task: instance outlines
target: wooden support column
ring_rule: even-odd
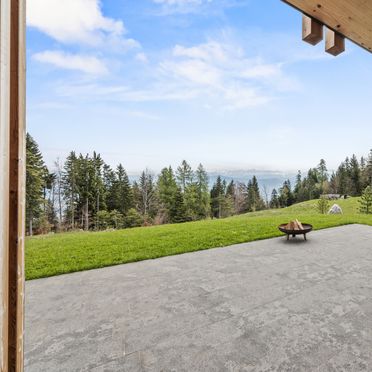
[[[0,99],[0,276],[1,280],[0,289],[0,372],[8,371],[8,273],[8,259],[9,237],[8,231],[9,223],[9,89],[10,67],[10,1],[6,1],[0,0]]]
[[[0,170],[1,174],[0,185],[0,232],[1,242],[0,257],[1,281],[0,297],[1,309],[0,313],[1,321],[0,364],[2,372],[23,372],[23,343],[24,321],[24,247],[25,203],[25,62],[25,0],[0,0],[1,18],[1,39],[0,134]]]
[[[25,149],[26,132],[25,125],[25,73],[26,69],[25,62],[25,0],[11,0],[11,27],[10,60],[11,64],[10,77],[10,113],[9,117],[10,133],[10,172],[9,189],[10,193],[9,202],[9,317],[8,347],[9,371],[23,371],[23,346],[24,324],[24,251],[25,221],[25,162],[26,158]]]
[[[327,28],[326,35],[325,51],[330,54],[334,56],[336,56],[345,51],[345,39],[341,34],[334,32],[334,31]]]
[[[323,25],[318,21],[303,14],[302,19],[302,40],[312,45],[316,45],[317,44],[321,41],[323,40]]]

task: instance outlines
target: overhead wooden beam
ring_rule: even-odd
[[[303,15],[302,22],[302,40],[312,45],[316,45],[317,44],[321,41],[323,40],[323,26],[321,23],[316,20],[305,15]]]
[[[340,34],[368,51],[372,52],[372,1],[362,0],[282,0],[308,16],[317,20],[332,30]]]
[[[340,34],[333,31],[334,30],[327,29],[326,33],[326,37],[325,50],[328,53],[334,56],[336,56],[345,51],[345,38],[341,35]]]

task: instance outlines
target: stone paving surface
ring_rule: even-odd
[[[287,242],[285,238],[273,239],[94,270],[26,282],[26,337],[25,372],[58,371],[319,371],[372,371],[372,227],[357,225],[350,225],[311,233],[306,243],[300,238]]]

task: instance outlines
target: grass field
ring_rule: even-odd
[[[315,229],[319,229],[354,223],[358,223],[372,225],[372,215],[363,215],[358,213],[358,203],[356,197],[346,200],[336,201],[343,209],[344,215],[331,216],[319,214],[316,209],[316,201],[305,202],[288,208],[251,213],[219,220],[210,220],[171,225],[167,225],[102,232],[84,232],[68,233],[34,237],[26,239],[26,279],[32,279],[91,269],[171,255],[269,238],[282,235],[276,227],[280,224],[296,218],[305,223],[312,223]]]

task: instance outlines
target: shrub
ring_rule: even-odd
[[[116,229],[122,228],[124,223],[124,217],[120,212],[116,210],[112,210],[110,213],[110,221],[111,227],[115,228]]]
[[[327,213],[329,209],[329,201],[325,197],[321,197],[318,201],[317,206],[318,212],[322,214],[327,214]]]
[[[138,227],[142,225],[143,224],[143,220],[142,216],[138,213],[136,209],[132,208],[128,210],[127,214],[124,219],[124,223],[125,227],[129,228],[134,227]]]
[[[100,230],[104,230],[110,227],[110,213],[107,211],[103,210],[96,213],[96,227]]]

